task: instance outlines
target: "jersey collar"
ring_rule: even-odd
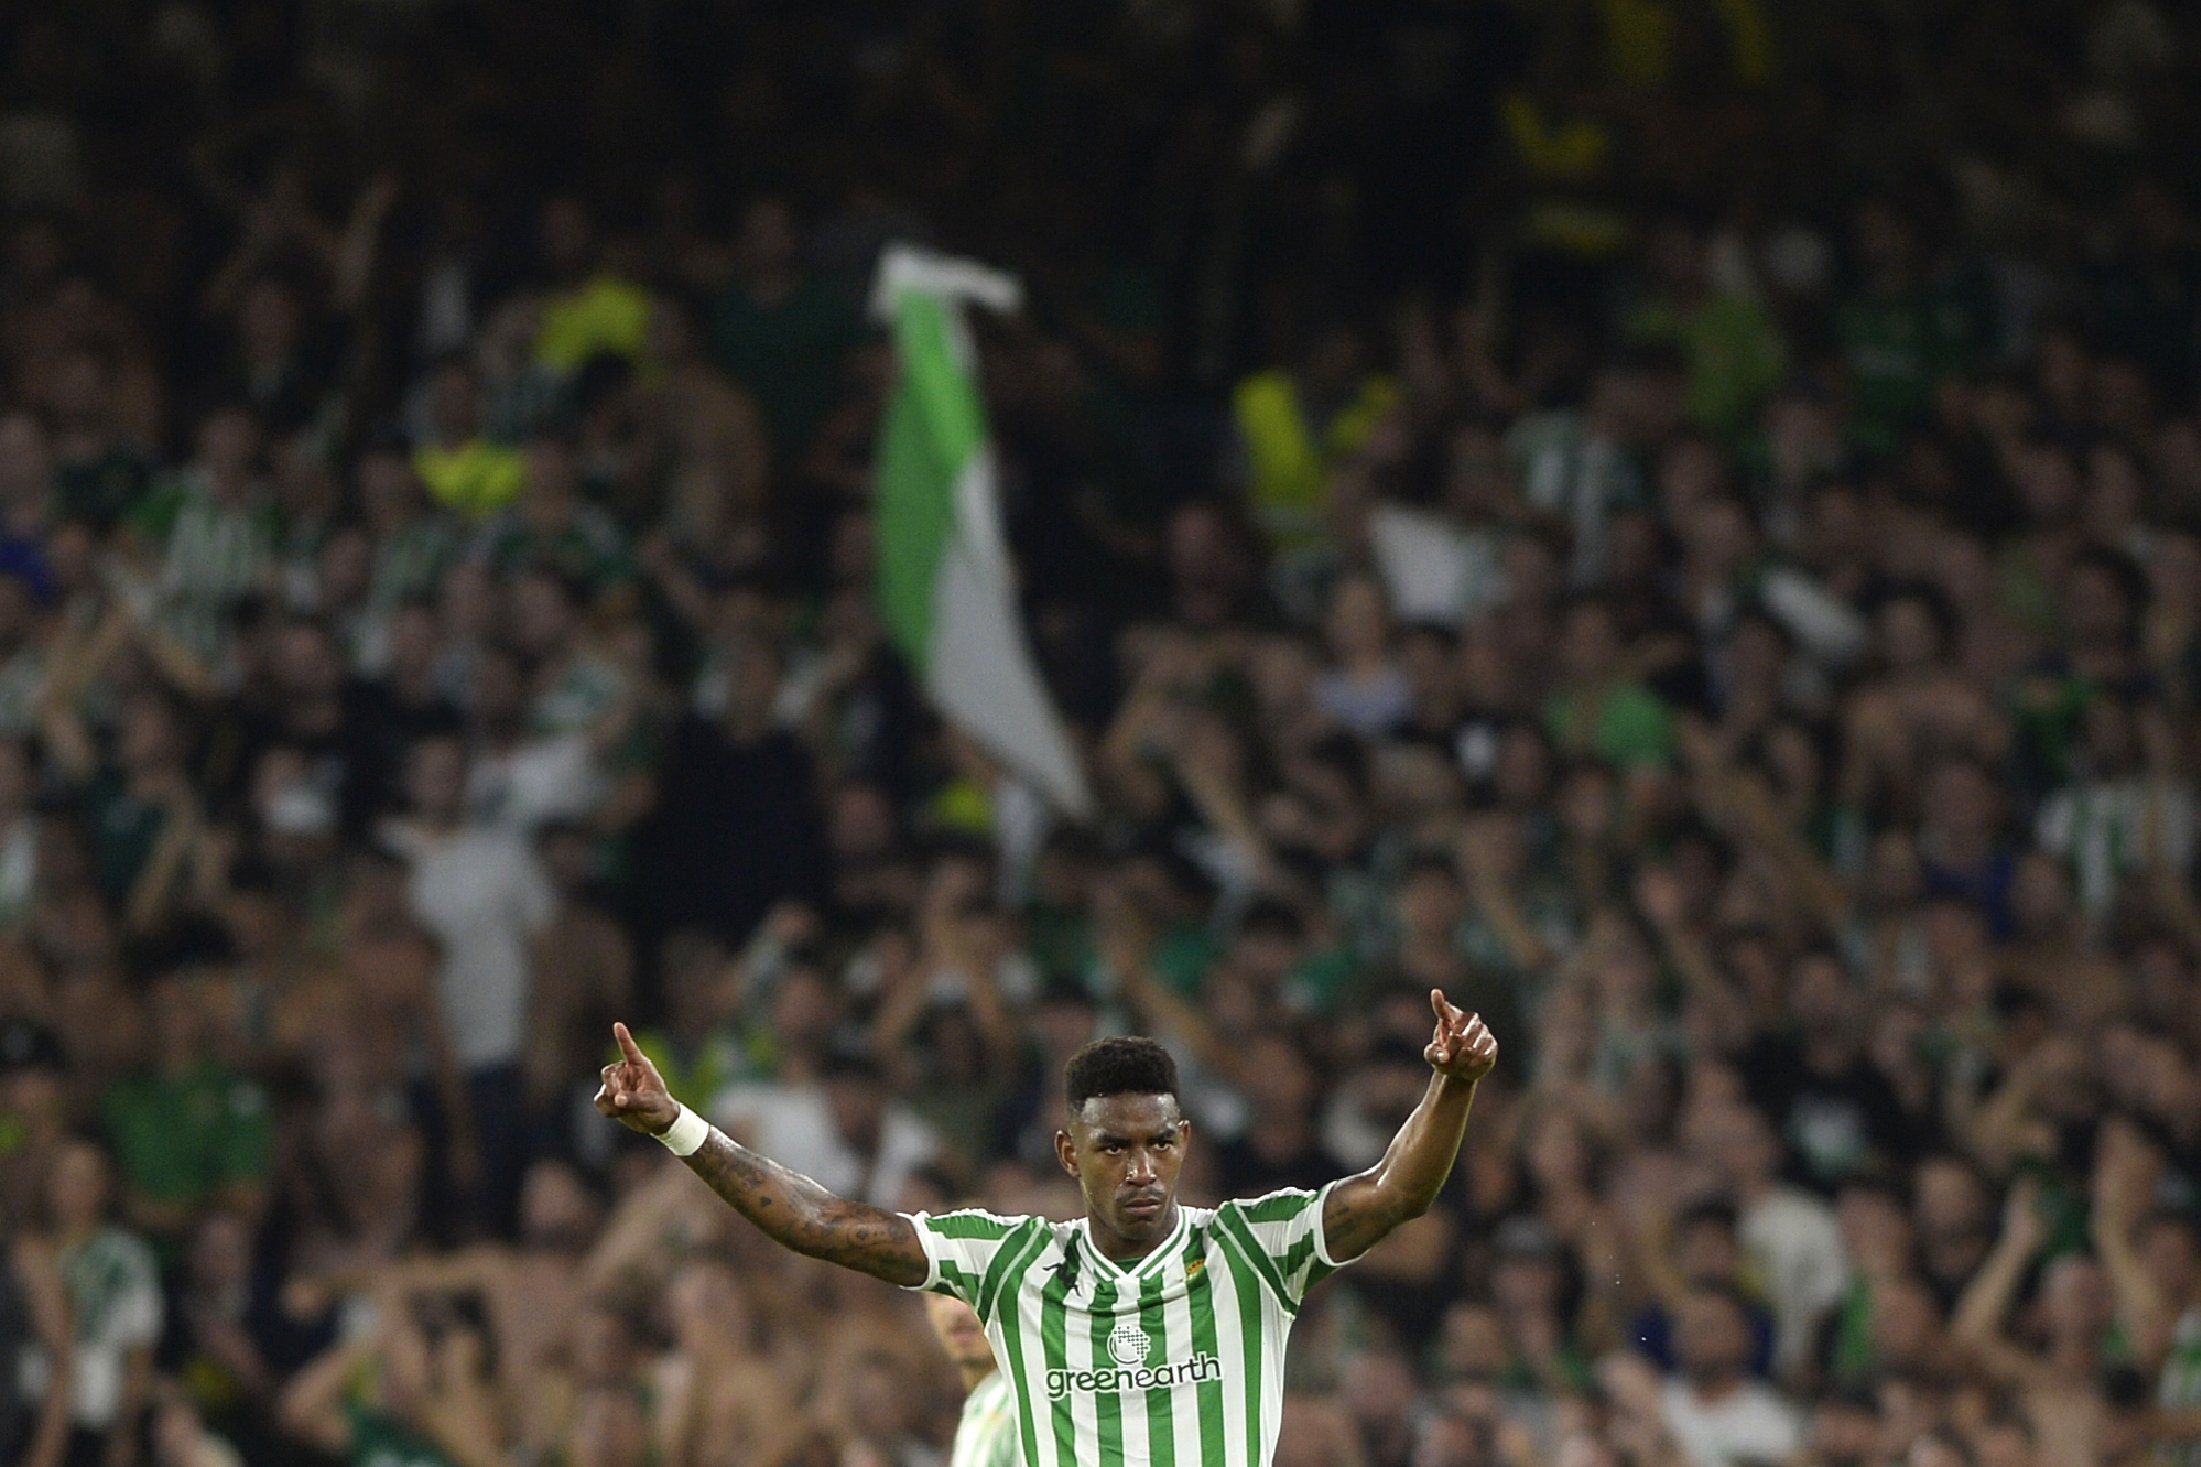
[[[1140,1278],[1177,1247],[1188,1226],[1188,1211],[1181,1203],[1172,1200],[1171,1205],[1176,1215],[1172,1229],[1154,1248],[1127,1266],[1107,1257],[1091,1239],[1090,1218],[1080,1218],[1077,1224],[1077,1237],[1083,1248],[1101,1267],[1117,1278]]]

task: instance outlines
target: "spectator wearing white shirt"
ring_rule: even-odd
[[[472,1128],[482,1165],[476,1204],[494,1226],[510,1231],[526,1156],[522,1070],[531,982],[531,941],[551,923],[557,909],[553,888],[529,845],[512,831],[469,821],[463,813],[468,770],[465,752],[456,737],[433,736],[416,743],[408,761],[406,787],[413,813],[388,826],[389,845],[411,865],[409,896],[413,914],[441,945],[438,984],[448,1032],[464,1078]]]
[[[17,928],[28,920],[38,891],[38,851],[41,827],[33,802],[37,783],[38,767],[28,744],[23,739],[0,737],[0,928]]]
[[[476,661],[469,729],[471,740],[466,802],[469,812],[481,822],[528,837],[553,822],[586,820],[600,802],[608,787],[586,732],[531,734],[528,727],[529,686],[517,655],[502,645],[484,645]]]
[[[1678,1311],[1675,1344],[1678,1371],[1662,1388],[1661,1406],[1666,1428],[1691,1467],[1738,1467],[1742,1464],[1784,1462],[1803,1445],[1798,1413],[1777,1391],[1747,1376],[1751,1343],[1748,1314],[1740,1298],[1728,1291],[1699,1289],[1686,1296]]]
[[[1765,1292],[1775,1324],[1774,1371],[1778,1379],[1790,1380],[1806,1365],[1823,1320],[1842,1298],[1848,1278],[1839,1225],[1832,1208],[1819,1199],[1780,1180],[1782,1145],[1762,1113],[1740,1103],[1722,1106],[1696,1121],[1694,1137],[1730,1192],[1737,1209],[1739,1238],[1748,1268]]]
[[[108,1219],[114,1190],[110,1161],[96,1144],[76,1140],[61,1147],[46,1188],[55,1232],[56,1254],[75,1338],[71,1400],[73,1438],[69,1459],[111,1467],[130,1467],[136,1460],[138,1430],[152,1380],[152,1353],[162,1327],[163,1307],[156,1261],[146,1241]]]
[[[1389,611],[1382,583],[1373,576],[1355,574],[1344,577],[1334,589],[1323,625],[1333,661],[1315,680],[1314,696],[1317,706],[1332,719],[1363,737],[1377,737],[1406,722],[1412,711],[1412,690],[1394,655]]]

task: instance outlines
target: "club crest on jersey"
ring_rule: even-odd
[[[1131,1368],[1145,1364],[1152,1343],[1137,1317],[1123,1319],[1115,1327],[1108,1341],[1110,1355],[1118,1366]]]

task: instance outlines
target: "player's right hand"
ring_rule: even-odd
[[[1430,1000],[1437,1021],[1432,1039],[1425,1051],[1425,1058],[1440,1075],[1471,1082],[1478,1081],[1496,1066],[1498,1055],[1497,1041],[1477,1014],[1466,1013],[1449,1003],[1440,990],[1431,989]]]
[[[624,1023],[614,1023],[614,1035],[624,1059],[601,1070],[601,1086],[594,1103],[600,1113],[636,1131],[656,1137],[668,1129],[678,1117],[680,1108],[653,1063],[641,1052]]]

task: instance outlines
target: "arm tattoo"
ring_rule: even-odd
[[[714,1128],[705,1145],[685,1159],[686,1165],[727,1203],[775,1241],[792,1250],[905,1286],[923,1282],[930,1266],[913,1225],[901,1214],[839,1197],[808,1178],[739,1145]]]

